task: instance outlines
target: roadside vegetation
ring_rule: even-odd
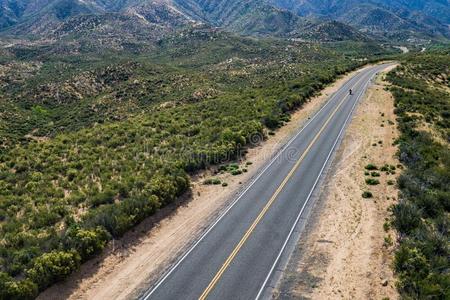
[[[393,84],[391,90],[395,98],[395,104],[401,136],[398,141],[399,147],[399,160],[406,166],[398,180],[400,192],[399,203],[393,207],[393,224],[399,234],[399,246],[395,255],[395,271],[398,276],[398,288],[404,299],[450,299],[450,258],[449,239],[450,185],[450,79],[450,53],[448,49],[426,53],[407,55],[399,67],[388,74],[388,80]],[[381,171],[393,173],[396,169],[391,166],[384,166]]]
[[[322,48],[316,44],[246,39],[219,33],[194,33],[161,41],[154,53],[122,56],[115,60],[73,57],[46,56],[41,51],[37,57],[30,49],[27,55],[5,63],[0,95],[3,99],[0,126],[2,145],[0,154],[0,299],[23,299],[35,297],[38,292],[71,274],[82,263],[102,251],[110,238],[118,238],[141,221],[189,190],[189,175],[212,165],[230,161],[242,154],[241,149],[253,141],[255,136],[263,137],[289,120],[289,114],[337,77],[366,63],[363,58],[370,54],[366,47],[358,54],[356,46],[352,55],[340,53],[337,49]],[[222,171],[235,175],[245,172],[247,168],[227,164]],[[205,184],[228,185],[217,179],[210,179]],[[21,66],[26,70],[18,74],[16,66]]]

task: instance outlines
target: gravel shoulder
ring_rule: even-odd
[[[395,121],[393,99],[390,93],[384,89],[386,85],[381,74],[369,89],[353,116],[321,192],[314,207],[304,233],[300,239],[276,290],[274,299],[398,299],[394,277],[391,269],[394,244],[396,240],[395,233],[384,225],[389,216],[388,208],[396,202],[398,191],[393,183],[400,170],[392,174],[380,172],[380,177],[365,176],[365,165],[372,164],[380,167],[386,164],[397,166],[399,163],[395,157],[397,149],[392,143],[398,136]],[[365,178],[379,179],[380,184],[373,186],[366,185]],[[374,197],[366,200],[361,196],[364,191],[370,191]]]
[[[65,281],[57,284],[42,293],[38,299],[127,299],[136,297],[145,288],[155,281],[201,234],[208,226],[245,187],[256,176],[258,172],[316,111],[322,107],[330,95],[336,91],[343,83],[359,71],[355,71],[341,78],[331,85],[323,90],[321,94],[311,100],[291,116],[291,121],[277,131],[266,140],[249,149],[245,161],[237,162],[243,165],[252,164],[247,166],[248,172],[238,176],[232,176],[228,174],[214,175],[215,177],[228,184],[225,188],[220,185],[204,185],[203,180],[213,177],[214,169],[208,170],[192,178],[192,191],[172,205],[163,209],[154,216],[147,219],[119,240],[110,243],[104,254],[82,265],[80,269]]]

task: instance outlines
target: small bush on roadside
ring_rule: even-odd
[[[221,180],[217,178],[212,178],[205,180],[203,183],[203,184],[208,185],[217,185],[221,184]]]
[[[387,236],[385,236],[384,239],[384,246],[387,248],[391,247],[393,245],[393,241],[391,236],[389,235]]]
[[[380,184],[380,181],[376,179],[370,178],[368,178],[365,180],[366,184],[371,185],[376,185]]]
[[[233,170],[231,171],[231,175],[235,176],[238,175],[242,174],[242,171],[238,169],[237,170]]]
[[[378,170],[377,166],[373,164],[369,164],[365,166],[365,169],[370,171],[371,170]]]
[[[371,198],[373,198],[373,196],[372,192],[368,191],[364,191],[362,195],[362,197],[366,199]]]
[[[388,172],[390,170],[388,165],[386,164],[380,168],[380,171],[384,172]]]

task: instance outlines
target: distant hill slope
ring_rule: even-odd
[[[234,32],[245,34],[285,36],[298,29],[305,23],[304,19],[289,11],[268,5],[265,1],[251,0],[174,0],[174,4],[186,13],[195,18],[217,27],[222,27]]]
[[[301,16],[310,16],[330,18],[356,27],[361,30],[391,38],[402,39],[406,37],[450,37],[450,32],[448,24],[450,24],[450,2],[447,0],[387,0],[269,0],[272,4],[278,7],[292,11]]]
[[[120,48],[123,43],[134,43],[138,41],[156,40],[166,34],[190,24],[203,24],[214,27],[220,27],[226,30],[246,35],[258,35],[280,37],[299,37],[311,40],[321,40],[323,36],[325,41],[336,40],[350,40],[355,39],[359,41],[368,39],[362,34],[357,34],[350,27],[340,23],[327,21],[320,27],[321,22],[308,20],[288,10],[271,6],[264,0],[108,0],[1,0],[2,4],[2,10],[0,26],[6,34],[14,36],[21,35],[34,35],[53,39],[76,38],[78,42],[83,39],[97,40],[104,44],[110,43],[113,48]]]
[[[372,39],[367,35],[362,33],[350,26],[336,21],[327,21],[323,22],[313,22],[301,28],[301,30],[295,34],[295,36],[306,40],[321,41],[321,42],[344,41],[369,41]]]
[[[89,28],[85,26],[87,20],[97,20],[90,22],[89,26],[95,26],[90,29],[99,29],[93,24],[108,23],[111,28],[106,28],[108,32],[118,32],[124,22],[129,23],[131,27],[141,26],[143,30],[147,30],[155,25],[160,25],[164,29],[174,28],[188,23],[189,19],[164,1],[139,1],[113,0],[0,0],[3,1],[0,14],[0,30],[2,29],[8,33],[14,35],[32,34],[46,36],[51,35],[53,31],[59,31],[60,35],[62,30],[67,30],[71,28],[76,31]],[[114,25],[114,18],[119,23],[116,29]]]
[[[414,1],[398,0],[390,1],[378,0],[214,0],[0,0],[0,30],[11,35],[33,34],[47,37],[64,28],[77,30],[75,24],[80,21],[80,26],[86,28],[86,19],[96,19],[98,23],[106,24],[101,32],[108,35],[120,34],[120,30],[128,28],[123,24],[130,23],[133,32],[148,32],[148,37],[158,37],[169,31],[194,23],[201,23],[246,35],[266,35],[280,37],[299,37],[317,40],[351,39],[364,40],[368,38],[364,33],[390,39],[403,40],[413,37],[430,39],[446,37],[450,39],[449,18],[449,0]],[[350,26],[357,28],[360,31],[358,35]],[[72,25],[60,25],[67,22]],[[114,27],[114,20],[119,24]],[[101,28],[97,26],[92,31]]]

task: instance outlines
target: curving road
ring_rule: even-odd
[[[364,94],[374,75],[390,65],[385,64],[364,69],[346,82],[309,121],[260,172],[254,180],[200,238],[158,282],[142,295],[141,300],[154,299],[168,300],[181,299],[254,299],[270,297],[272,283],[277,280],[277,270],[281,270],[299,234],[298,226],[307,210],[314,191],[320,183],[321,176],[331,160],[334,151],[358,102]],[[349,89],[354,90],[353,95],[349,95]]]

